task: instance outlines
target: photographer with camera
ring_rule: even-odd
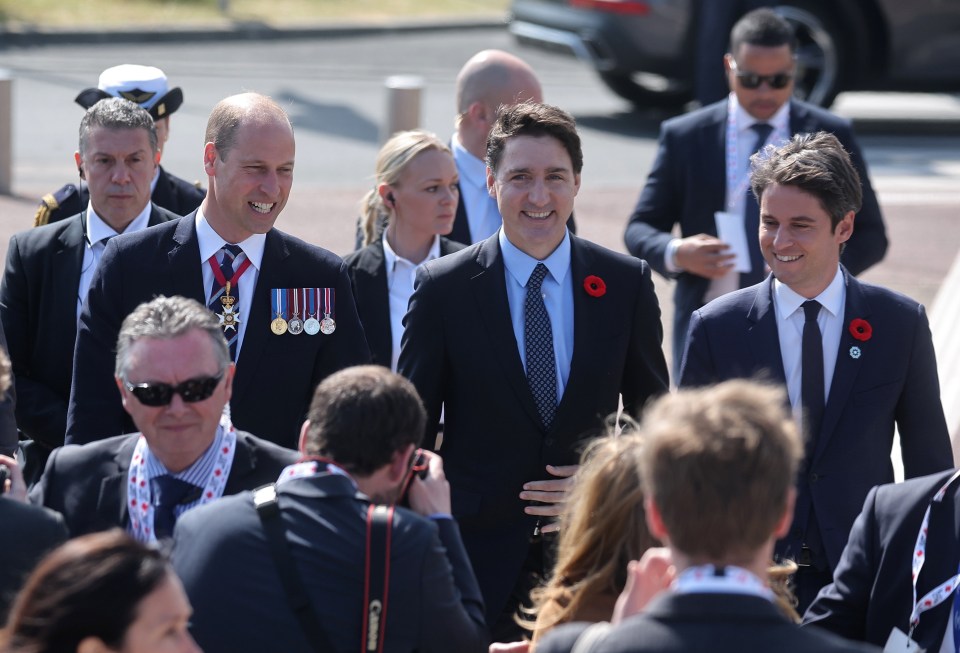
[[[300,437],[301,462],[284,469],[276,484],[231,497],[184,515],[175,528],[173,563],[195,608],[191,631],[201,648],[239,653],[279,650],[295,653],[317,651],[422,651],[486,651],[487,640],[481,594],[461,541],[458,526],[451,516],[450,492],[440,457],[426,451],[417,456],[427,416],[412,383],[380,366],[361,366],[340,371],[319,383]],[[409,508],[393,507],[406,488]]]

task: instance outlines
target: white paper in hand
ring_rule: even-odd
[[[751,263],[747,238],[745,232],[743,216],[733,213],[717,211],[715,217],[718,238],[726,243],[731,248],[726,253],[735,255],[733,270],[744,273],[751,271]],[[753,238],[758,238],[757,234],[753,234]]]

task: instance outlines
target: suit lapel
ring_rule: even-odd
[[[477,352],[491,352],[503,370],[504,374],[533,423],[540,425],[540,418],[521,363],[516,336],[513,330],[506,290],[505,271],[503,259],[498,240],[498,235],[494,234],[483,243],[478,251],[477,262],[481,271],[471,279],[471,285],[478,304],[478,311],[485,327],[484,331],[490,342],[490,347],[483,347],[477,344]]]
[[[453,226],[448,238],[454,241],[462,243],[467,245],[471,244],[471,239],[466,211],[465,203],[462,198],[462,191],[460,194],[461,199],[458,204]],[[458,182],[457,188],[459,192],[461,187]]]
[[[771,381],[782,384],[786,383],[776,318],[776,311],[772,300],[773,278],[771,274],[764,282],[756,286],[756,296],[747,314],[747,320],[752,324],[748,329],[748,342],[754,358],[753,370],[758,371],[766,369],[772,374]]]
[[[726,129],[727,117],[726,102],[717,110],[712,121],[704,125],[700,135],[698,151],[688,154],[701,162],[701,173],[699,177],[703,185],[702,189],[703,205],[708,209],[726,211]],[[709,219],[703,226],[706,232],[716,235],[716,223],[712,213],[708,212]]]
[[[579,289],[580,280],[597,271],[593,269],[594,257],[590,251],[579,243],[579,239],[571,234],[571,264],[569,273],[573,284],[574,340],[568,382],[561,398],[553,424],[553,429],[562,428],[567,419],[567,413],[574,411],[584,396],[590,396],[589,386],[593,381],[588,374],[583,374],[584,365],[596,354],[596,344],[602,342],[600,335],[609,330],[611,315],[604,309],[612,304],[609,300],[591,297]]]
[[[148,227],[155,226],[164,222],[165,222],[164,218],[158,210],[158,206],[156,202],[152,202],[150,215],[148,221]],[[161,174],[161,178],[158,182],[158,188],[164,181]]]
[[[245,433],[237,430],[237,443],[228,479],[224,489],[224,495],[236,494],[246,489],[250,489],[245,482],[245,478],[254,470],[256,463],[256,457],[251,449]]]
[[[75,340],[77,322],[76,313],[82,264],[85,251],[85,236],[86,212],[83,211],[80,220],[75,221],[60,234],[58,248],[53,258],[52,267],[52,278],[55,285],[54,294],[56,298],[55,305],[50,308],[50,314],[44,317],[60,328],[63,342],[71,343]]]
[[[851,348],[855,346],[866,353],[870,345],[854,340],[847,327],[854,318],[867,319],[870,315],[870,309],[859,282],[843,270],[846,287],[846,295],[840,342],[836,357],[835,367],[814,458],[821,454],[832,436],[841,415],[848,402],[862,364],[862,357],[855,358],[850,355]]]
[[[386,366],[390,366],[392,351],[392,325],[390,315],[389,295],[382,240],[378,240],[373,246],[365,249],[357,266],[355,277],[357,299],[364,298],[363,310],[370,318],[364,326],[371,350],[381,359],[376,362]]]
[[[198,264],[200,256],[198,240],[195,227],[195,218],[196,212],[184,217],[179,220],[173,236],[174,243],[168,254],[169,266],[166,273],[170,275],[170,286],[174,292],[195,299],[206,306],[206,294],[203,284],[202,269]],[[208,264],[204,261],[201,265]]]
[[[118,525],[122,528],[126,528],[128,521],[128,512],[127,477],[134,449],[139,438],[139,434],[134,434],[123,441],[114,459],[117,470],[115,474],[107,475],[102,478],[100,492],[97,502],[96,513],[97,527],[108,528]]]

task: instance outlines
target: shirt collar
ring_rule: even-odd
[[[842,271],[838,266],[836,274],[827,288],[814,298],[818,302],[835,317],[840,316],[843,309],[845,294],[845,289]],[[773,291],[776,299],[776,307],[779,319],[785,320],[795,313],[807,299],[793,290],[785,284],[775,279]]]
[[[150,479],[165,475],[170,475],[174,477],[191,483],[200,487],[206,485],[209,475],[213,469],[223,436],[223,427],[219,425],[213,442],[197,460],[185,469],[175,474],[171,473],[159,459],[151,451],[147,445],[146,467],[148,478]]]
[[[88,202],[86,217],[86,237],[89,248],[105,238],[109,238],[124,233],[133,233],[147,227],[152,207],[152,203],[148,201],[144,208],[122,232],[117,232],[97,214],[91,202]]]
[[[473,186],[477,188],[486,189],[487,185],[486,165],[484,161],[478,158],[464,148],[456,133],[451,139],[451,147],[454,157],[456,166],[460,175],[461,182],[465,180]]]
[[[206,220],[201,207],[196,214],[195,223],[200,253],[200,259],[204,263],[217,253],[227,242],[212,228]],[[238,244],[253,266],[260,271],[265,247],[266,234],[254,234]]]
[[[735,112],[738,133],[742,133],[749,129],[755,124],[763,122],[772,126],[775,131],[782,133],[789,133],[789,121],[790,101],[785,102],[769,120],[765,121],[760,121],[747,112],[739,103],[735,93],[730,93],[730,110]]]
[[[569,231],[565,231],[564,238],[554,251],[544,261],[539,261],[524,252],[511,243],[501,227],[498,237],[506,269],[514,278],[520,286],[525,287],[537,263],[542,262],[547,268],[551,276],[558,284],[562,284],[570,268],[571,254],[571,246],[569,238]]]
[[[389,244],[387,237],[387,229],[385,229],[382,238],[382,243],[384,251],[384,258],[387,271],[392,272],[399,261],[404,263],[410,267],[415,268],[427,262],[440,257],[440,236],[435,234],[432,244],[425,259],[419,263],[415,263],[396,254]]]

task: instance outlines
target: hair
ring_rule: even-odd
[[[215,316],[209,309],[195,300],[179,296],[166,297],[161,295],[150,301],[139,305],[124,320],[118,334],[115,373],[117,377],[125,379],[129,361],[130,351],[138,340],[146,338],[163,339],[174,339],[194,330],[200,330],[209,336],[221,372],[229,366],[231,359],[226,340]]]
[[[644,443],[640,458],[644,488],[661,515],[672,546],[682,554],[735,564],[754,555],[771,537],[784,513],[804,449],[795,425],[786,410],[786,395],[782,388],[740,379],[701,389],[685,390],[659,398],[646,410],[641,427]]]
[[[825,132],[813,134],[796,134],[789,142],[779,147],[770,144],[751,157],[751,186],[759,204],[764,191],[772,184],[795,187],[817,198],[821,206],[830,217],[833,231],[847,213],[859,211],[862,203],[862,190],[860,177],[849,156],[838,139],[832,134]]]
[[[81,157],[85,154],[90,134],[94,128],[102,128],[114,130],[129,129],[142,129],[147,132],[151,150],[155,154],[158,150],[158,141],[155,123],[149,112],[139,105],[126,99],[118,98],[107,98],[98,101],[86,111],[81,121],[79,129],[79,150]]]
[[[75,653],[80,642],[89,637],[97,637],[111,648],[120,650],[129,627],[136,620],[139,603],[173,573],[162,554],[136,541],[118,528],[108,531],[84,536],[69,541],[47,555],[32,573],[15,601],[5,630],[0,638],[0,649],[7,653]]]
[[[384,203],[378,189],[379,184],[396,185],[407,165],[423,152],[434,150],[445,152],[453,156],[449,148],[435,134],[419,129],[395,133],[381,148],[376,161],[374,187],[364,197],[361,203],[361,223],[364,239],[364,245],[369,245],[379,237],[388,223],[391,210]]]
[[[583,157],[580,138],[577,132],[575,120],[570,114],[555,106],[531,102],[523,102],[515,105],[501,107],[496,120],[487,139],[486,160],[487,165],[495,174],[498,170],[504,149],[508,140],[515,137],[524,136],[540,137],[549,136],[558,140],[570,156],[574,174],[580,174],[583,164]]]
[[[573,619],[599,595],[617,596],[626,584],[628,561],[640,558],[647,549],[658,544],[648,531],[645,520],[644,499],[640,470],[641,439],[633,434],[617,436],[612,427],[608,427],[608,435],[592,441],[583,452],[575,483],[569,494],[561,525],[554,568],[546,585],[531,591],[533,609],[519,622],[534,632],[534,641],[548,629]],[[549,623],[537,622],[535,629],[529,617],[536,615],[547,602],[557,609],[552,611]]]
[[[785,45],[789,46],[790,52],[795,53],[797,49],[797,40],[792,26],[780,15],[769,8],[760,8],[749,12],[739,19],[734,25],[731,31],[729,52],[736,57],[738,53],[740,46],[745,44],[764,47],[779,47]]]
[[[225,98],[216,104],[209,117],[205,132],[205,143],[213,143],[220,159],[225,161],[229,152],[236,144],[237,135],[241,127],[248,123],[265,124],[280,122],[287,125],[292,133],[293,129],[288,116],[282,107],[269,97],[256,93],[243,93]]]
[[[413,385],[408,380],[384,367],[369,365],[344,369],[326,378],[317,386],[308,414],[309,425],[306,439],[305,454],[329,458],[349,472],[361,477],[368,476],[391,461],[393,454],[410,444],[420,446],[426,426],[425,409]]]

